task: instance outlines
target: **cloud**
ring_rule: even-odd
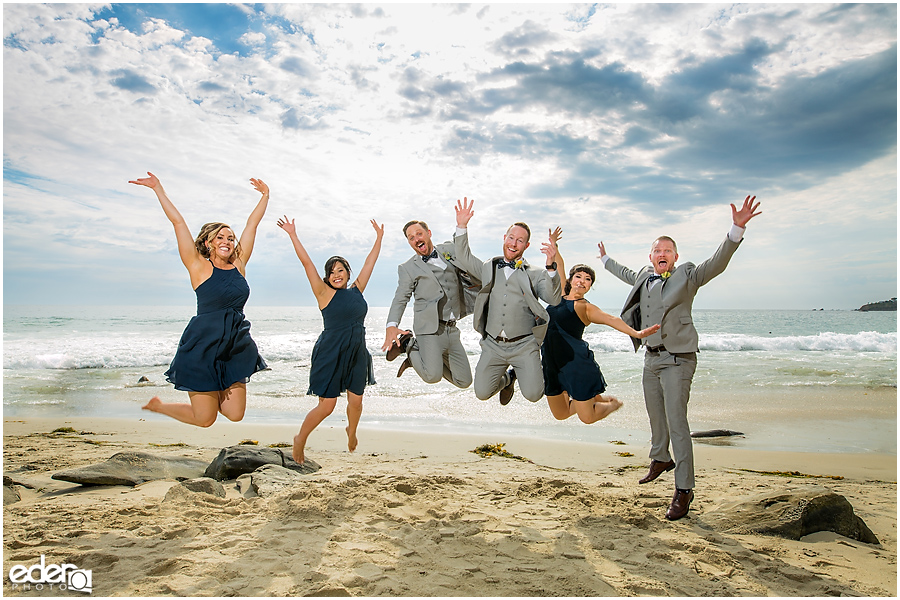
[[[896,252],[896,5],[745,4],[451,5],[400,4],[384,5],[275,4],[271,5],[147,4],[75,5],[4,4],[4,295],[21,301],[16,282],[34,286],[33,272],[47,273],[75,301],[113,301],[158,280],[153,303],[184,302],[185,294],[170,295],[185,279],[170,226],[153,194],[125,183],[149,170],[156,172],[191,228],[212,219],[242,225],[256,198],[246,179],[260,176],[273,188],[269,213],[292,214],[316,258],[341,253],[359,265],[371,245],[369,217],[387,222],[389,232],[367,297],[373,307],[390,300],[397,262],[409,255],[398,227],[412,218],[423,218],[443,240],[454,232],[453,203],[464,195],[478,199],[472,239],[479,255],[493,255],[508,222],[524,219],[536,232],[558,223],[566,230],[567,260],[594,261],[597,235],[604,231],[627,256],[644,261],[647,239],[659,228],[674,232],[692,257],[702,255],[727,229],[731,202],[757,191],[766,211],[748,241],[771,270],[786,272],[808,255],[787,237],[813,244],[819,228],[857,257]],[[254,253],[253,300],[262,304],[297,302],[284,292],[282,267],[297,259],[272,218],[265,218]],[[853,192],[859,211],[846,211],[832,201],[827,220],[813,220],[815,201],[832,186]],[[882,281],[884,276],[843,256],[830,259],[842,274],[859,270],[861,282]],[[763,291],[743,289],[733,302],[768,302]],[[116,276],[102,279],[80,269],[87,283],[72,280],[79,263]],[[147,274],[128,275],[135,261],[153,256]],[[851,293],[842,288],[830,292],[836,304]],[[528,259],[540,261],[535,245]]]
[[[127,91],[145,94],[155,94],[157,90],[145,77],[133,71],[126,69],[120,69],[112,73],[113,77],[109,82],[114,86]]]

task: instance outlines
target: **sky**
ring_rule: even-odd
[[[457,199],[475,199],[469,234],[474,255],[484,259],[500,254],[503,234],[512,222],[526,221],[534,233],[525,259],[541,265],[540,245],[551,227],[563,227],[560,251],[568,265],[587,263],[599,271],[588,300],[607,309],[621,308],[629,287],[602,270],[596,246],[602,240],[610,256],[635,270],[648,263],[650,243],[661,234],[677,240],[680,264],[710,257],[731,226],[731,204],[755,194],[761,205],[728,269],[697,294],[696,309],[848,309],[897,296],[897,8],[895,4],[185,4],[3,4],[3,304],[194,305],[195,298],[170,225],[151,190],[126,183],[152,170],[195,234],[208,220],[230,223],[239,234],[259,197],[248,180],[261,177],[271,188],[271,199],[247,271],[252,305],[267,306],[316,304],[287,235],[274,224],[281,215],[296,219],[298,235],[317,264],[338,253],[359,269],[375,238],[369,219],[386,224],[383,248],[365,295],[370,306],[389,306],[397,281],[397,266],[413,254],[400,229],[410,219],[426,220],[437,243],[452,238]]]

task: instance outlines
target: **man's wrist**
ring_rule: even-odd
[[[731,228],[727,235],[732,242],[737,243],[741,241],[746,228],[733,223]]]
[[[604,266],[609,259],[609,255],[607,254],[605,254],[601,256],[601,261]]]
[[[388,322],[386,326],[386,329],[388,329],[392,327],[396,327],[395,328],[399,326],[399,324],[394,322]]]
[[[457,225],[456,234],[459,235],[466,234],[468,229],[464,226],[461,227],[458,223]]]

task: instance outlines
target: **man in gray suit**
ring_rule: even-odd
[[[646,348],[642,381],[646,407],[651,425],[650,471],[639,483],[649,483],[665,472],[675,469],[675,493],[666,514],[667,519],[676,520],[685,516],[694,497],[694,469],[691,434],[686,413],[690,389],[697,362],[698,334],[693,324],[691,312],[693,299],[699,288],[724,271],[741,242],[747,223],[758,214],[759,203],[754,204],[755,197],[747,196],[740,211],[732,204],[733,226],[713,256],[699,265],[686,263],[676,268],[677,250],[674,240],[665,236],[656,239],[651,246],[650,265],[635,273],[607,256],[603,242],[598,245],[605,269],[632,286],[621,315],[623,320],[637,330],[658,323],[662,325],[659,331],[642,340]],[[642,342],[638,339],[632,338],[636,351]],[[671,441],[672,454],[668,453]]]
[[[516,223],[509,227],[503,239],[503,255],[484,262],[472,255],[468,244],[467,225],[474,213],[472,206],[464,197],[463,204],[457,203],[457,231],[454,240],[460,262],[468,273],[481,281],[482,286],[475,300],[473,322],[475,329],[484,337],[480,343],[482,352],[475,372],[475,393],[480,400],[487,400],[499,391],[501,405],[507,405],[514,393],[514,382],[518,379],[521,392],[529,401],[536,402],[544,395],[544,385],[540,355],[540,346],[546,331],[549,315],[537,298],[556,305],[561,300],[561,282],[556,270],[557,250],[554,237],[542,250],[547,255],[546,268],[532,267],[521,257],[530,244],[530,230],[525,223]]]
[[[398,267],[398,286],[388,315],[385,340],[382,349],[386,351],[388,361],[393,360],[402,352],[408,353],[398,372],[398,378],[410,365],[426,383],[436,383],[443,378],[459,388],[467,388],[472,382],[471,368],[455,322],[471,313],[475,294],[480,285],[472,280],[456,259],[456,251],[452,241],[433,246],[431,232],[424,221],[413,220],[404,225],[403,232],[415,254]],[[399,329],[399,324],[410,297],[414,297],[413,316],[413,332]]]

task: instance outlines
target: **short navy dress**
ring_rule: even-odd
[[[183,333],[175,356],[165,374],[168,381],[174,384],[176,389],[191,392],[209,392],[225,390],[237,382],[247,383],[251,375],[267,367],[250,335],[250,323],[244,317],[243,309],[250,292],[248,284],[237,268],[223,270],[213,266],[212,275],[196,288],[197,304],[197,315],[191,319]]]
[[[366,385],[375,384],[372,356],[366,348],[364,321],[368,309],[367,304],[360,290],[355,286],[351,288],[336,289],[335,294],[329,304],[321,310],[324,323],[324,330],[316,341],[311,357],[310,382],[307,394],[327,398],[335,398],[347,390],[361,396]]]
[[[550,318],[548,329],[541,348],[542,367],[545,384],[545,395],[550,396],[558,395],[565,391],[572,400],[588,401],[605,391],[607,384],[588,344],[582,338],[585,326],[575,311],[574,301],[563,298],[559,304],[547,308]]]

